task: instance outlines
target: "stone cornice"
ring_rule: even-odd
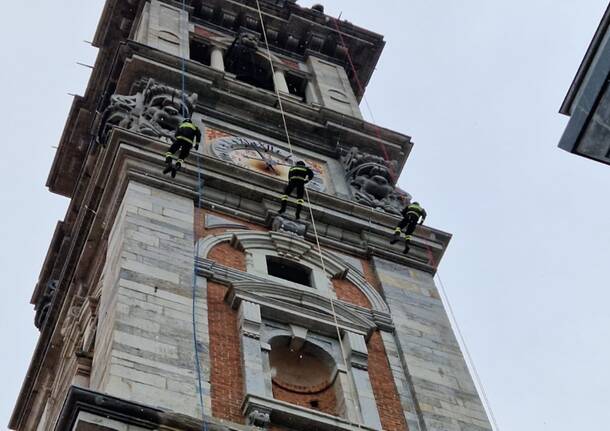
[[[311,106],[286,97],[283,102],[292,141],[296,145],[329,156],[338,156],[340,147],[355,146],[366,152],[378,153],[381,145],[385,146],[390,159],[398,161],[398,172],[404,166],[412,147],[411,137],[323,108]],[[275,93],[256,88],[238,81],[225,74],[190,60],[187,64],[187,85],[189,91],[199,93],[199,103],[196,110],[210,118],[228,122],[279,140],[285,140],[285,131],[277,125],[282,124]],[[102,111],[104,107],[95,107],[93,100],[103,101],[101,93],[88,90],[84,99],[77,99],[67,121],[47,182],[50,190],[66,196],[72,196],[79,177],[82,176],[82,164],[91,154],[94,158],[97,150],[93,142],[101,113],[93,115],[95,110]],[[116,85],[116,94],[128,94],[133,83],[143,77],[151,77],[167,84],[179,87],[180,74],[174,56],[134,42],[121,45],[111,60],[109,57],[103,65],[107,76],[105,83],[100,80],[99,86]]]
[[[146,429],[156,430],[160,429],[169,430],[192,431],[200,431],[204,425],[202,420],[179,414],[168,412],[152,407],[83,388],[72,386],[69,390],[58,420],[53,430],[58,431],[72,430],[77,423],[79,413],[85,412],[93,414],[103,418],[112,419],[127,425],[132,425]],[[206,417],[205,420],[208,431],[244,431],[251,428],[225,421],[221,423],[210,417]]]
[[[358,27],[347,21],[339,20],[309,8],[302,7],[295,3],[287,1],[285,7],[278,7],[271,2],[260,1],[271,50],[293,56],[298,59],[311,53],[345,66],[346,70],[352,75],[347,55],[348,50],[355,68],[357,76],[351,76],[351,84],[359,101],[362,97],[360,86],[366,87],[373,73],[385,44],[383,36],[368,30]],[[212,27],[225,34],[234,34],[237,27],[259,33],[260,25],[256,2],[252,0],[209,0],[200,6],[196,5],[191,16],[192,20]],[[275,38],[280,34],[284,36]]]

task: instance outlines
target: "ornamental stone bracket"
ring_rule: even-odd
[[[150,78],[142,78],[133,84],[131,90],[132,95],[111,95],[109,104],[102,114],[98,135],[98,141],[104,145],[111,129],[116,126],[151,137],[167,140],[172,136],[177,127],[185,118],[184,113],[191,116],[198,97],[196,93],[188,94]]]
[[[308,224],[301,221],[295,220],[279,215],[274,217],[271,223],[271,227],[273,231],[289,234],[292,234],[300,237],[304,237],[306,233],[308,228]]]
[[[359,203],[390,214],[399,215],[405,205],[411,202],[411,195],[399,188],[393,185],[392,172],[396,172],[397,166],[396,161],[386,161],[382,157],[360,151],[356,146],[348,149],[342,149],[341,161],[344,167],[346,175],[346,180],[351,189],[353,200]]]
[[[39,297],[38,301],[35,306],[35,315],[34,322],[36,327],[41,330],[46,322],[48,315],[50,309],[57,290],[57,280],[49,280],[46,285],[43,294]]]

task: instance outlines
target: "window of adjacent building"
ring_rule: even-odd
[[[276,277],[295,283],[311,287],[313,287],[312,282],[312,273],[311,269],[305,266],[289,260],[273,256],[266,256],[267,267],[267,271],[269,275]]]
[[[190,39],[190,59],[197,62],[201,63],[205,65],[210,65],[211,59],[211,50],[209,45],[200,41],[196,39]]]

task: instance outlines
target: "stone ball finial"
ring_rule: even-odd
[[[315,4],[310,8],[313,10],[322,13],[324,13],[324,6],[321,4]]]

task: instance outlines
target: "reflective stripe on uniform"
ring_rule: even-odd
[[[193,141],[190,139],[186,137],[182,136],[177,136],[176,139],[179,140],[183,140],[191,144],[193,144]]]
[[[287,195],[283,195],[281,198],[282,201],[287,200],[288,200],[288,196]]]
[[[296,201],[298,205],[302,205],[304,204],[304,200],[303,199],[299,199]]]
[[[300,171],[301,172],[307,172],[308,170],[308,168],[304,167],[291,167],[289,171],[292,172]]]
[[[197,130],[197,127],[193,124],[189,122],[184,122],[178,127],[181,128],[188,128],[193,130]]]
[[[395,233],[399,233],[401,232],[401,228],[400,227],[396,227],[394,231]]]
[[[419,217],[422,215],[418,212],[413,211],[409,210],[408,212],[407,210],[407,217],[409,214],[413,214]]]
[[[404,237],[406,241],[410,241],[412,238],[412,236],[410,235],[405,235],[405,237]]]
[[[288,179],[293,180],[300,180],[304,181],[307,179],[303,177],[299,177],[293,176]]]

